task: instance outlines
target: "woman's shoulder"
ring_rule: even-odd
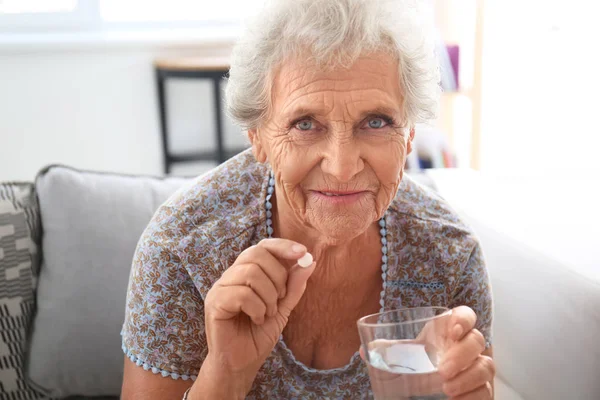
[[[389,229],[398,248],[398,254],[403,256],[402,264],[414,263],[423,265],[414,265],[416,269],[426,267],[437,276],[458,273],[464,269],[471,255],[478,245],[478,239],[472,230],[442,197],[431,188],[418,183],[409,177],[405,176],[391,205],[388,212]]]
[[[243,249],[247,248],[264,229],[265,213],[264,201],[268,184],[268,167],[257,162],[251,152],[247,150],[184,186],[167,200],[155,214],[142,238],[143,242],[151,241],[160,244],[161,249],[173,255],[188,272],[201,292],[212,284]]]
[[[167,217],[170,223],[177,223],[180,227],[180,233],[184,234],[192,229],[208,225],[219,229],[222,238],[234,236],[246,229],[253,227],[263,219],[264,201],[268,177],[268,167],[257,162],[253,156],[250,150],[246,150],[224,163],[203,175],[199,176],[172,195],[163,205],[154,219]]]
[[[431,305],[453,308],[459,305],[467,305],[475,311],[478,317],[478,328],[484,335],[487,341],[491,343],[491,292],[488,275],[481,247],[477,237],[473,231],[441,196],[432,189],[407,178],[402,183],[388,213],[388,246],[391,250],[388,257],[388,284],[390,288],[387,306],[391,308],[416,307]]]

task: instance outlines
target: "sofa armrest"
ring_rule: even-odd
[[[597,245],[600,210],[595,206],[600,198],[591,185],[599,177],[569,176],[514,176],[496,177],[469,170],[428,170],[427,174],[432,178],[438,190],[474,229],[480,238],[491,279],[495,305],[494,332],[494,352],[500,378],[527,400],[600,399],[600,347],[597,342],[600,335],[600,256]]]
[[[597,342],[600,335],[600,287],[599,283],[491,228],[475,218],[463,215],[467,222],[473,227],[480,238],[491,278],[494,295],[494,347],[499,376],[526,399],[558,400],[575,398],[583,400],[600,399],[600,380],[597,375],[600,370],[600,347]]]

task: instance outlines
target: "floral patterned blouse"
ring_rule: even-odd
[[[269,174],[268,166],[256,162],[250,151],[245,151],[177,192],[157,211],[141,238],[134,256],[127,297],[125,319],[121,334],[123,350],[138,366],[170,379],[195,379],[207,353],[204,319],[203,301],[209,289],[244,249],[267,237],[265,203]],[[384,301],[384,310],[432,305],[451,307],[468,304],[478,315],[477,327],[491,343],[492,297],[487,273],[478,240],[438,195],[405,176],[387,213],[388,265]],[[308,367],[297,360],[281,338],[258,373],[247,399],[362,399],[371,397],[369,380],[366,368],[357,352],[344,367],[328,370],[319,370]]]

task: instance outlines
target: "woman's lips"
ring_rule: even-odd
[[[326,201],[335,204],[349,204],[355,202],[361,198],[367,192],[363,191],[343,192],[339,191],[313,191],[312,193],[316,195],[321,201]]]
[[[364,192],[362,191],[345,192],[343,191],[316,191],[319,193],[329,196],[343,196],[356,194]]]

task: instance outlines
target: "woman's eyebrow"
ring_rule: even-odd
[[[285,118],[290,120],[302,117],[309,117],[322,114],[324,113],[320,110],[314,108],[304,107],[299,107],[301,108],[296,108],[288,112],[284,112],[283,114]]]
[[[361,120],[369,116],[377,115],[396,116],[400,113],[399,109],[390,108],[392,107],[379,106],[372,109],[366,110],[362,112],[361,111],[360,118]]]

